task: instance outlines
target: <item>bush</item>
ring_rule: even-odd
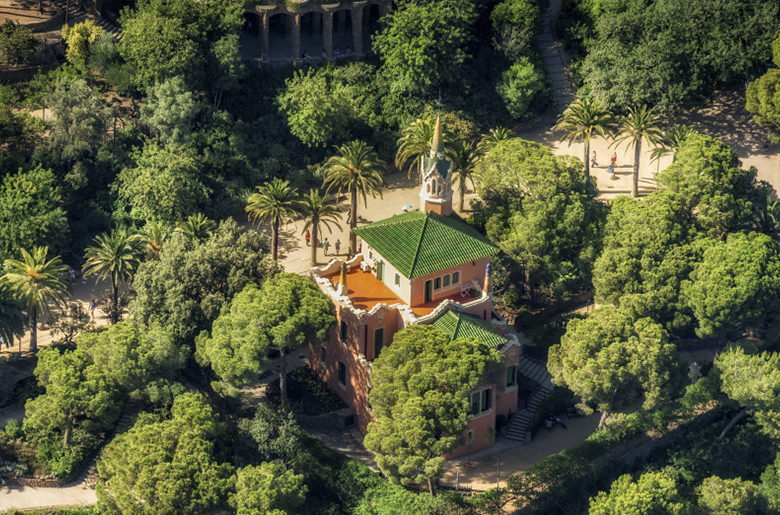
[[[103,29],[96,24],[94,20],[87,20],[70,27],[66,25],[62,27],[62,35],[67,45],[66,56],[67,60],[72,63],[78,60],[85,61],[89,58],[91,45],[103,34]]]
[[[121,59],[115,37],[109,33],[103,33],[95,42],[90,45],[89,52],[89,63],[92,68],[97,70],[101,73],[105,73],[111,65],[121,62]]]
[[[524,57],[516,62],[504,73],[497,87],[497,91],[504,101],[509,112],[516,119],[526,119],[532,114],[530,108],[532,101],[546,89],[545,75],[528,58]]]
[[[22,427],[18,420],[14,419],[10,419],[6,424],[5,428],[5,432],[11,440],[23,437],[23,432]]]
[[[26,64],[30,62],[35,54],[35,50],[38,43],[37,39],[33,35],[32,30],[8,19],[5,24],[0,27],[0,63],[17,65]]]
[[[316,374],[313,370],[307,367],[303,367],[294,370],[288,374],[288,399],[291,407],[305,415],[314,416],[338,410],[347,407],[344,403]],[[278,382],[274,382],[269,385],[268,398],[273,404],[278,404],[280,395]]]

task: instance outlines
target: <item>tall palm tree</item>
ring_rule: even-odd
[[[298,191],[290,186],[289,181],[275,178],[270,182],[257,187],[257,192],[249,196],[246,211],[251,219],[262,224],[269,220],[272,225],[272,257],[274,261],[278,261],[278,245],[279,227],[281,223],[286,223],[301,212]]]
[[[70,293],[70,287],[63,278],[68,268],[58,256],[48,259],[48,247],[34,247],[31,253],[24,249],[21,250],[21,260],[9,259],[5,261],[6,274],[3,276],[25,307],[31,328],[30,351],[37,352],[37,325],[38,313],[49,313],[49,303],[62,304],[65,296]]]
[[[478,148],[483,155],[487,155],[497,143],[511,139],[515,134],[511,129],[503,127],[497,127],[499,128],[490,129],[489,133],[483,135],[478,145]]]
[[[655,148],[651,151],[652,161],[659,161],[662,156],[673,154],[673,162],[677,162],[677,154],[680,148],[690,137],[696,133],[694,129],[686,125],[680,125],[667,132],[659,141],[659,146]]]
[[[590,143],[592,138],[596,133],[605,138],[610,137],[615,130],[617,125],[614,116],[596,99],[584,98],[574,102],[562,113],[553,129],[554,131],[561,130],[566,132],[560,141],[567,140],[569,147],[575,139],[584,142],[583,160],[585,165],[586,177],[589,177],[590,160]]]
[[[179,223],[175,230],[175,232],[183,234],[190,242],[201,242],[209,238],[218,225],[214,221],[209,219],[201,213],[198,214],[191,216],[184,222]]]
[[[317,190],[311,189],[308,194],[303,196],[302,207],[302,213],[306,220],[303,230],[304,232],[311,229],[311,258],[310,263],[312,267],[317,265],[317,261],[316,257],[319,238],[319,232],[320,226],[326,227],[331,234],[332,232],[331,223],[336,224],[337,228],[341,217],[340,211],[335,198],[327,196],[323,197]]]
[[[420,165],[420,157],[430,154],[436,123],[436,118],[432,117],[418,119],[411,123],[407,128],[403,130],[402,135],[397,142],[398,148],[395,160],[396,167],[400,169],[410,160],[412,160],[408,170],[408,176],[412,178],[412,174],[416,172],[419,178],[421,174]],[[451,132],[445,131],[443,133],[445,149],[449,147],[450,143],[454,138]]]
[[[141,233],[147,258],[151,259],[158,256],[171,233],[171,229],[169,225],[162,221],[148,221]]]
[[[382,188],[388,186],[384,174],[387,167],[386,163],[382,161],[372,147],[361,141],[356,141],[338,147],[340,155],[331,157],[326,163],[324,169],[324,185],[329,193],[334,188],[338,188],[338,194],[345,190],[350,193],[350,252],[355,252],[357,248],[357,237],[354,231],[357,220],[357,209],[358,195],[362,196],[365,205],[367,205],[367,195],[374,197],[378,194],[382,197]]]
[[[8,348],[12,347],[14,338],[19,337],[21,346],[21,339],[24,334],[25,320],[22,303],[17,299],[14,291],[6,279],[0,279],[0,337]]]
[[[620,133],[615,142],[615,146],[625,141],[634,144],[634,173],[631,194],[635,199],[638,195],[639,170],[642,141],[646,141],[650,144],[655,146],[659,144],[663,133],[661,120],[660,116],[654,113],[653,110],[644,106],[638,109],[629,108],[628,114],[620,118]]]
[[[117,323],[121,317],[121,311],[119,307],[119,285],[130,280],[140,264],[140,258],[142,254],[143,239],[140,235],[129,233],[126,229],[113,230],[108,234],[100,235],[94,238],[95,245],[88,247],[85,251],[86,262],[83,268],[83,274],[85,278],[91,275],[97,275],[97,279],[102,280],[111,275],[112,285],[112,304],[110,312],[111,323]]]
[[[459,139],[453,143],[449,156],[453,164],[453,177],[457,179],[459,190],[459,207],[462,212],[464,209],[464,198],[467,185],[467,182],[471,182],[472,187],[474,187],[474,182],[473,177],[476,165],[483,154],[482,150],[485,146],[475,145]]]

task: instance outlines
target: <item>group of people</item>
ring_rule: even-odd
[[[348,45],[345,50],[341,51],[339,47],[336,47],[333,52],[334,57],[339,58],[337,57],[348,56],[352,54],[351,48]],[[304,60],[310,59],[313,57],[308,55],[309,54],[305,51],[301,54],[301,59]],[[324,59],[328,59],[328,54],[326,49],[323,50],[320,57]]]
[[[607,170],[608,173],[612,174],[613,180],[615,177],[614,175],[616,166],[617,156],[616,152],[614,152],[611,159],[611,162]],[[593,151],[591,162],[591,167],[597,167],[598,165],[597,161],[597,157],[596,151]]]
[[[331,245],[327,236],[321,244],[325,256],[327,256]],[[334,245],[336,255],[340,255],[341,244],[340,239],[337,239]],[[307,230],[304,237],[306,245],[310,247],[311,241],[311,235],[309,230]]]

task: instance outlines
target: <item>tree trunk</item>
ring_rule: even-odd
[[[311,266],[313,267],[317,265],[317,247],[319,242],[318,235],[318,220],[312,219],[311,242]]]
[[[286,383],[286,351],[285,347],[280,347],[280,373],[279,377],[280,383],[280,403],[283,408],[286,404],[287,400]]]
[[[357,220],[357,201],[358,199],[357,190],[354,186],[351,191],[351,206],[350,229],[350,247],[353,254],[357,252],[357,236],[354,230],[356,226]]]
[[[279,221],[275,218],[272,224],[272,258],[274,261],[278,261],[278,241]]]
[[[428,478],[428,482],[430,494],[433,496],[435,496],[435,490],[433,482],[431,478]]]
[[[585,160],[584,158],[585,167],[586,179],[589,178],[590,163],[589,159],[590,149],[590,142],[587,138],[584,142],[584,152]]]
[[[726,435],[736,424],[738,422],[747,415],[747,410],[743,409],[735,416],[732,419],[724,429],[716,441],[721,441]]]
[[[118,289],[118,284],[115,278],[112,277],[113,299],[113,303],[112,307],[111,318],[112,324],[118,323],[119,319]]]
[[[460,210],[462,213],[465,212],[464,203],[465,190],[466,186],[466,180],[462,173],[461,175],[460,186],[459,191],[460,199]]]
[[[607,419],[609,415],[608,412],[604,411],[601,416],[598,427],[598,429],[603,429],[605,425]]]
[[[31,328],[30,351],[36,354],[37,350],[37,308],[33,307],[31,315],[31,322],[32,320]],[[21,341],[20,346],[21,348]]]
[[[69,445],[70,440],[72,431],[73,419],[73,414],[71,413],[70,412],[67,418],[66,430],[64,436],[64,443],[65,447],[68,447]]]
[[[638,191],[639,169],[639,162],[641,151],[641,138],[635,143],[635,153],[634,174],[631,195],[634,199],[638,197]]]

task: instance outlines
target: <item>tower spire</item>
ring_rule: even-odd
[[[433,137],[432,142],[430,156],[431,158],[438,157],[443,160],[444,156],[444,147],[442,129],[441,119],[440,115],[437,115],[436,123]]]

